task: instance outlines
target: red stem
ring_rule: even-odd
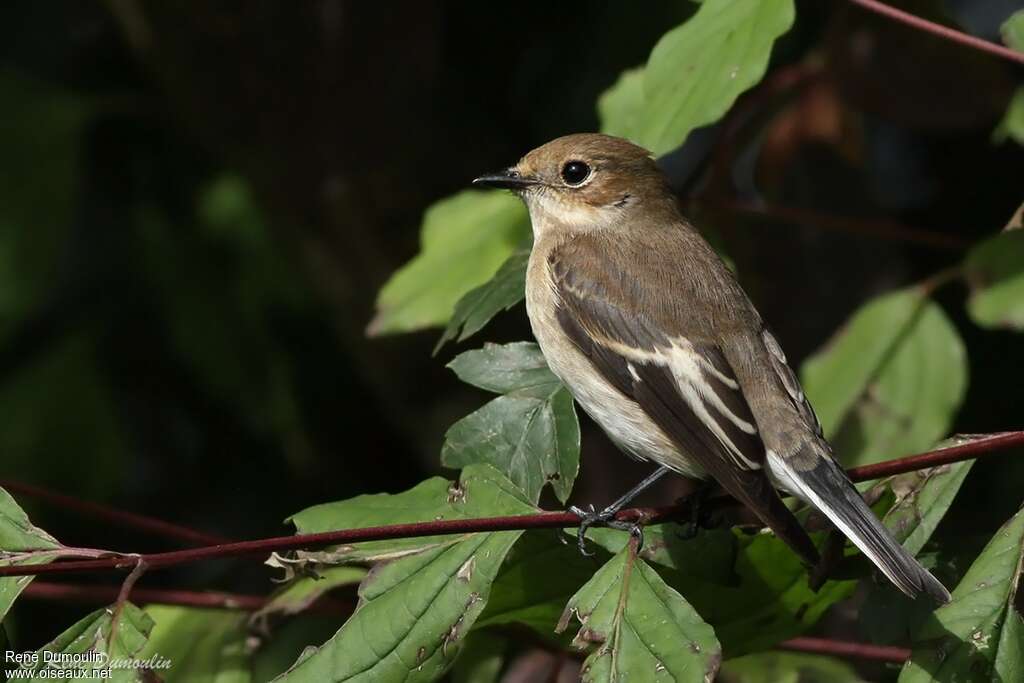
[[[236,609],[254,612],[264,608],[269,600],[268,596],[206,591],[189,591],[174,589],[146,588],[133,588],[130,595],[135,602],[223,609]],[[807,638],[801,637],[781,642],[777,647],[781,649],[902,663],[910,656],[910,649],[819,638]],[[26,587],[22,595],[23,600],[51,600],[84,604],[105,604],[117,599],[122,590],[115,586],[93,586],[77,584],[60,584],[38,581]],[[322,596],[302,611],[320,614],[335,614],[344,616],[352,612],[353,606],[350,601]]]
[[[157,589],[133,588],[130,595],[138,603],[157,603],[193,607],[241,610],[255,612],[263,608],[269,601],[268,596],[218,592],[196,591],[173,589]],[[798,637],[780,643],[777,647],[781,649],[864,659],[901,663],[909,657],[911,651],[901,648],[809,637]],[[50,600],[83,604],[106,604],[116,599],[121,591],[117,586],[54,583],[37,581],[24,588],[21,599]],[[353,611],[353,606],[349,601],[323,596],[304,611],[320,614],[345,616]]]
[[[0,487],[13,494],[17,494],[36,499],[56,507],[73,511],[88,517],[104,521],[121,527],[134,529],[155,535],[177,540],[186,545],[211,545],[228,542],[225,538],[136,513],[124,511],[94,502],[86,501],[29,484],[8,480],[0,480]]]
[[[911,651],[904,648],[863,643],[810,637],[798,637],[780,643],[777,647],[780,649],[867,660],[871,660],[896,663],[902,663],[909,659]]]
[[[130,598],[140,604],[154,603],[204,608],[235,609],[255,612],[263,608],[271,600],[267,596],[242,594],[214,591],[198,591],[178,589],[143,588],[131,587]],[[75,584],[36,581],[26,587],[21,594],[21,599],[56,601],[88,605],[112,603],[117,600],[123,591],[123,587],[112,585]],[[351,602],[322,595],[316,602],[304,611],[312,611],[318,614],[348,614],[355,608]]]
[[[381,526],[288,536],[220,544],[164,553],[123,555],[91,560],[58,561],[50,564],[26,566],[22,565],[0,567],[0,576],[59,574],[133,568],[142,560],[149,571],[205,560],[268,554],[273,551],[285,551],[388,539],[544,528],[568,528],[578,526],[579,519],[573,512],[540,512],[533,514],[472,519],[456,519]],[[853,481],[862,481],[985,456],[1015,446],[1024,445],[1024,431],[1001,433],[957,446],[868,466],[851,469],[849,473]],[[637,508],[619,511],[617,518],[631,521],[642,516],[646,522],[656,522],[678,517],[679,512],[674,505],[654,508]]]
[[[958,445],[907,457],[849,469],[847,473],[854,482],[866,481],[913,471],[966,460],[1016,446],[1024,445],[1024,431],[1010,431],[989,435]]]
[[[871,220],[831,214],[795,207],[775,205],[764,205],[738,200],[722,200],[702,197],[695,200],[697,204],[716,210],[742,215],[767,218],[784,222],[847,233],[921,245],[938,249],[960,251],[970,246],[970,242],[957,236],[908,226],[886,219]]]
[[[932,34],[953,42],[963,45],[1023,64],[1024,64],[1024,54],[1010,48],[982,39],[970,35],[949,27],[930,21],[875,0],[850,0],[852,3],[906,25]]]

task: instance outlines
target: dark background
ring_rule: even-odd
[[[419,218],[430,203],[465,188],[474,175],[503,166],[554,136],[599,128],[593,103],[624,69],[642,64],[658,38],[694,10],[690,3],[422,2],[106,2],[7,0],[0,12],[0,475],[239,539],[288,533],[284,517],[308,505],[369,492],[402,490],[439,470],[438,453],[446,426],[487,400],[444,368],[454,349],[430,357],[439,330],[373,340],[364,335],[377,291],[388,275],[417,252]],[[854,308],[874,294],[921,279],[960,260],[967,246],[1001,229],[1024,197],[1024,154],[1018,145],[990,140],[1022,71],[1005,62],[941,41],[839,3],[800,2],[794,29],[778,44],[768,82],[740,102],[724,126],[705,131],[672,159],[676,177],[693,218],[714,231],[795,364],[822,344]],[[981,432],[1021,427],[1022,337],[977,329],[963,314],[964,289],[954,284],[937,295],[968,345],[971,383],[954,431]],[[1024,468],[1004,458],[977,466],[939,536],[981,540],[1019,505]],[[35,522],[68,544],[146,552],[170,545],[20,497]],[[585,421],[583,469],[575,501],[607,502],[647,469],[624,459]],[[266,592],[270,571],[253,561],[193,566],[145,577],[144,584]],[[7,626],[16,650],[39,647],[84,613],[85,607],[24,599]],[[998,26],[1020,3],[978,2],[908,3],[908,8],[998,41]],[[529,338],[522,307],[499,318],[480,338],[500,341]],[[759,202],[801,209],[800,219],[738,210]],[[652,501],[670,499],[686,489],[680,479],[651,494]],[[892,222],[929,231],[924,238],[904,239]]]

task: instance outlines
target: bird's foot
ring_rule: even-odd
[[[641,524],[634,522],[615,519],[619,509],[612,505],[597,512],[591,504],[588,511],[573,505],[568,509],[580,518],[580,522],[577,533],[577,542],[580,553],[585,556],[590,556],[594,554],[586,549],[586,531],[593,526],[602,526],[627,531],[637,539],[637,549],[643,548],[643,533]]]

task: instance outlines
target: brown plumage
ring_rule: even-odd
[[[697,478],[712,477],[747,506],[809,564],[819,559],[810,538],[774,491],[779,486],[818,507],[906,594],[925,592],[941,603],[949,600],[949,593],[886,532],[835,461],[817,420],[779,346],[728,268],[680,213],[664,177],[647,151],[626,141],[604,135],[584,134],[560,138],[527,154],[515,167],[477,182],[515,190],[528,205],[535,238],[527,275],[527,310],[536,337],[550,365],[582,406],[625,452]]]

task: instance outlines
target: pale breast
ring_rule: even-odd
[[[702,478],[706,476],[702,468],[680,452],[673,443],[633,400],[625,396],[604,379],[564,332],[556,317],[556,294],[549,271],[545,250],[540,243],[534,249],[529,262],[526,285],[526,307],[534,335],[552,371],[570,390],[577,402],[623,451],[635,457],[667,466],[689,477]]]

